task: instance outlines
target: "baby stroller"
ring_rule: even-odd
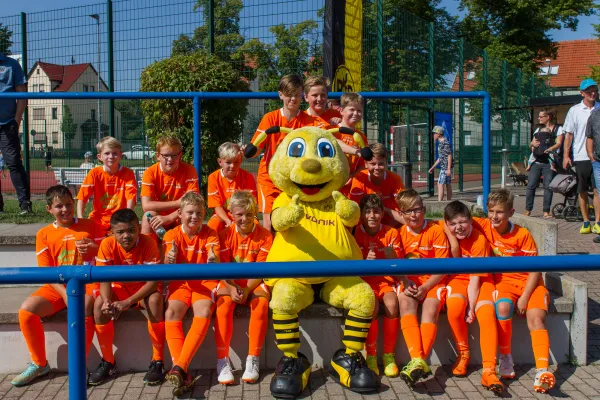
[[[551,210],[552,216],[558,219],[564,219],[569,222],[575,222],[583,220],[578,201],[577,184],[577,178],[575,168],[572,166],[566,169],[562,167],[562,161],[553,151],[551,158],[558,174],[553,178],[549,188],[554,192],[564,196],[563,202],[554,205]],[[594,211],[592,206],[590,206],[589,215],[594,216]],[[593,194],[588,194],[590,197],[590,204],[593,204]]]

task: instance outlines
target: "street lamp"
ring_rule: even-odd
[[[97,73],[98,77],[97,82],[97,92],[101,92],[101,80],[100,76],[101,68],[101,61],[100,56],[101,58],[100,31],[100,16],[97,14],[88,15],[97,22]],[[98,132],[97,134],[98,138],[98,142],[102,138],[101,130],[101,102],[98,98]]]

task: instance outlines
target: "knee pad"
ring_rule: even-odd
[[[495,302],[495,304],[496,316],[499,321],[503,320],[507,320],[512,318],[514,313],[514,304],[511,299],[503,298],[499,299]],[[501,303],[507,303],[510,305],[509,316],[505,317],[500,316],[498,306]]]

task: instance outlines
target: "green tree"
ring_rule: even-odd
[[[600,66],[595,65],[591,65],[590,67],[591,71],[591,75],[593,79],[597,82],[599,82],[600,80]],[[600,24],[594,24],[595,31],[596,31],[595,35],[598,39],[599,42],[600,40]],[[598,5],[596,10],[600,10],[600,5]]]
[[[65,105],[64,104],[63,109],[62,120],[60,124],[60,128],[64,136],[66,141],[72,141],[75,137],[77,131],[78,125],[74,123],[72,113],[69,106]]]
[[[143,115],[141,106],[143,105],[140,99],[126,99],[124,100],[115,100],[115,108],[120,112],[121,118],[122,139],[129,140],[142,139],[144,138]]]
[[[3,26],[3,25],[0,21],[0,54],[8,55],[11,54],[10,49],[13,43],[11,39],[13,32],[9,30],[8,26]]]
[[[193,92],[197,91],[208,92],[241,92],[250,90],[248,84],[231,65],[216,56],[196,52],[189,55],[177,55],[154,63],[144,69],[141,76],[141,91],[158,92]],[[207,174],[217,169],[217,147],[225,141],[240,141],[248,102],[244,100],[221,99],[202,102],[202,126],[201,147],[203,167],[203,182],[206,182]],[[184,151],[183,160],[192,163],[194,146],[193,137],[193,109],[191,100],[179,99],[167,100],[143,100],[142,109],[146,123],[146,131],[151,145],[155,145],[158,139],[166,133],[172,133],[178,136],[183,144]]]

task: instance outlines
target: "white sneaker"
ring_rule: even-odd
[[[547,393],[555,385],[556,381],[554,376],[551,372],[544,369],[538,369],[534,381],[534,391],[541,393]]]
[[[501,378],[506,379],[511,379],[515,378],[514,364],[513,359],[511,354],[500,354],[499,361],[499,374]]]
[[[246,362],[245,371],[242,377],[242,380],[247,383],[256,383],[259,378],[259,357],[255,356],[248,355]]]
[[[234,383],[234,378],[231,367],[230,362],[228,357],[217,360],[217,364],[218,382],[223,385],[228,385]]]

